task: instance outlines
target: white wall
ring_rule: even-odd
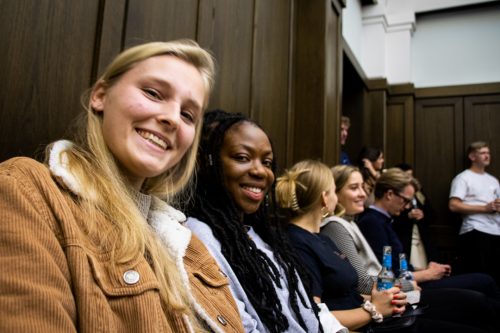
[[[427,87],[494,82],[500,82],[500,7],[486,9],[488,10],[476,9],[451,13],[439,13],[417,16],[416,29],[412,39],[412,79],[416,87]]]
[[[361,59],[362,53],[362,40],[363,30],[361,9],[361,5],[359,0],[346,0],[346,7],[343,11],[343,20],[342,22],[343,36],[352,51],[357,59]]]
[[[457,11],[449,7],[484,2],[499,2],[499,0],[381,0],[375,5],[361,6],[360,0],[347,0],[343,15],[343,36],[368,78],[386,78],[389,84],[412,83],[417,87],[428,87],[495,82],[500,82],[500,6],[487,6],[482,8],[464,7]],[[431,12],[444,7],[452,12]]]

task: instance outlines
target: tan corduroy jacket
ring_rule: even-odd
[[[71,179],[64,185],[72,191],[61,189],[60,179],[72,176],[64,173],[58,173],[59,183],[53,180],[54,169],[49,170],[46,166],[28,158],[15,158],[0,164],[0,332],[167,332],[167,315],[177,324],[172,330],[176,332],[191,332],[191,325],[177,313],[165,313],[161,307],[159,295],[159,284],[147,260],[141,255],[131,262],[114,268],[110,263],[109,254],[101,250],[85,235],[86,215],[75,203],[77,182],[71,185]],[[174,258],[196,313],[213,332],[244,332],[237,308],[229,290],[228,282],[207,250],[197,238],[191,237],[190,231],[179,224],[174,218],[183,215],[155,197],[151,210],[156,231]]]

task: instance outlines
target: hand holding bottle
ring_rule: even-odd
[[[395,287],[385,290],[377,290],[375,283],[374,283],[371,294],[371,301],[376,307],[377,311],[381,313],[385,317],[391,316],[395,314],[399,314],[405,312],[405,307],[407,303],[406,298],[406,293],[401,292],[399,288]]]

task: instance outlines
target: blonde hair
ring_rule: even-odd
[[[415,191],[417,191],[421,188],[415,178],[398,168],[389,168],[378,178],[375,185],[374,194],[376,199],[381,199],[385,193],[391,190],[396,193],[400,193],[409,185],[413,186]]]
[[[99,245],[109,249],[111,253],[112,263],[116,265],[128,262],[140,255],[146,255],[150,260],[160,285],[160,297],[165,311],[173,310],[189,316],[193,324],[198,325],[191,309],[185,305],[188,304],[186,292],[175,264],[138,209],[134,199],[135,194],[121,172],[116,160],[106,144],[102,130],[102,116],[92,110],[87,95],[86,122],[83,132],[76,145],[64,152],[68,159],[68,167],[79,180],[81,188],[79,203],[89,216],[88,221],[100,221],[85,226],[91,236],[95,236],[102,241]],[[203,108],[207,106],[214,79],[214,61],[212,56],[195,42],[187,39],[169,42],[156,42],[139,45],[126,50],[117,56],[106,69],[95,85],[102,83],[109,87],[119,80],[121,76],[141,61],[160,55],[170,55],[180,58],[198,69],[205,85],[206,95]],[[196,125],[196,135],[192,145],[176,166],[158,176],[147,179],[140,192],[161,197],[168,201],[189,183],[195,167],[197,150],[202,124],[201,119]],[[174,319],[167,313],[171,326],[175,328]]]
[[[303,215],[309,212],[320,202],[323,192],[329,191],[334,183],[331,171],[327,165],[319,161],[313,160],[305,160],[295,164],[280,177],[277,179],[276,188],[276,199],[279,206],[292,217]]]

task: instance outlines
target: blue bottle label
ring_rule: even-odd
[[[377,289],[380,290],[385,290],[389,289],[393,287],[393,283],[390,281],[378,281],[377,284]]]

